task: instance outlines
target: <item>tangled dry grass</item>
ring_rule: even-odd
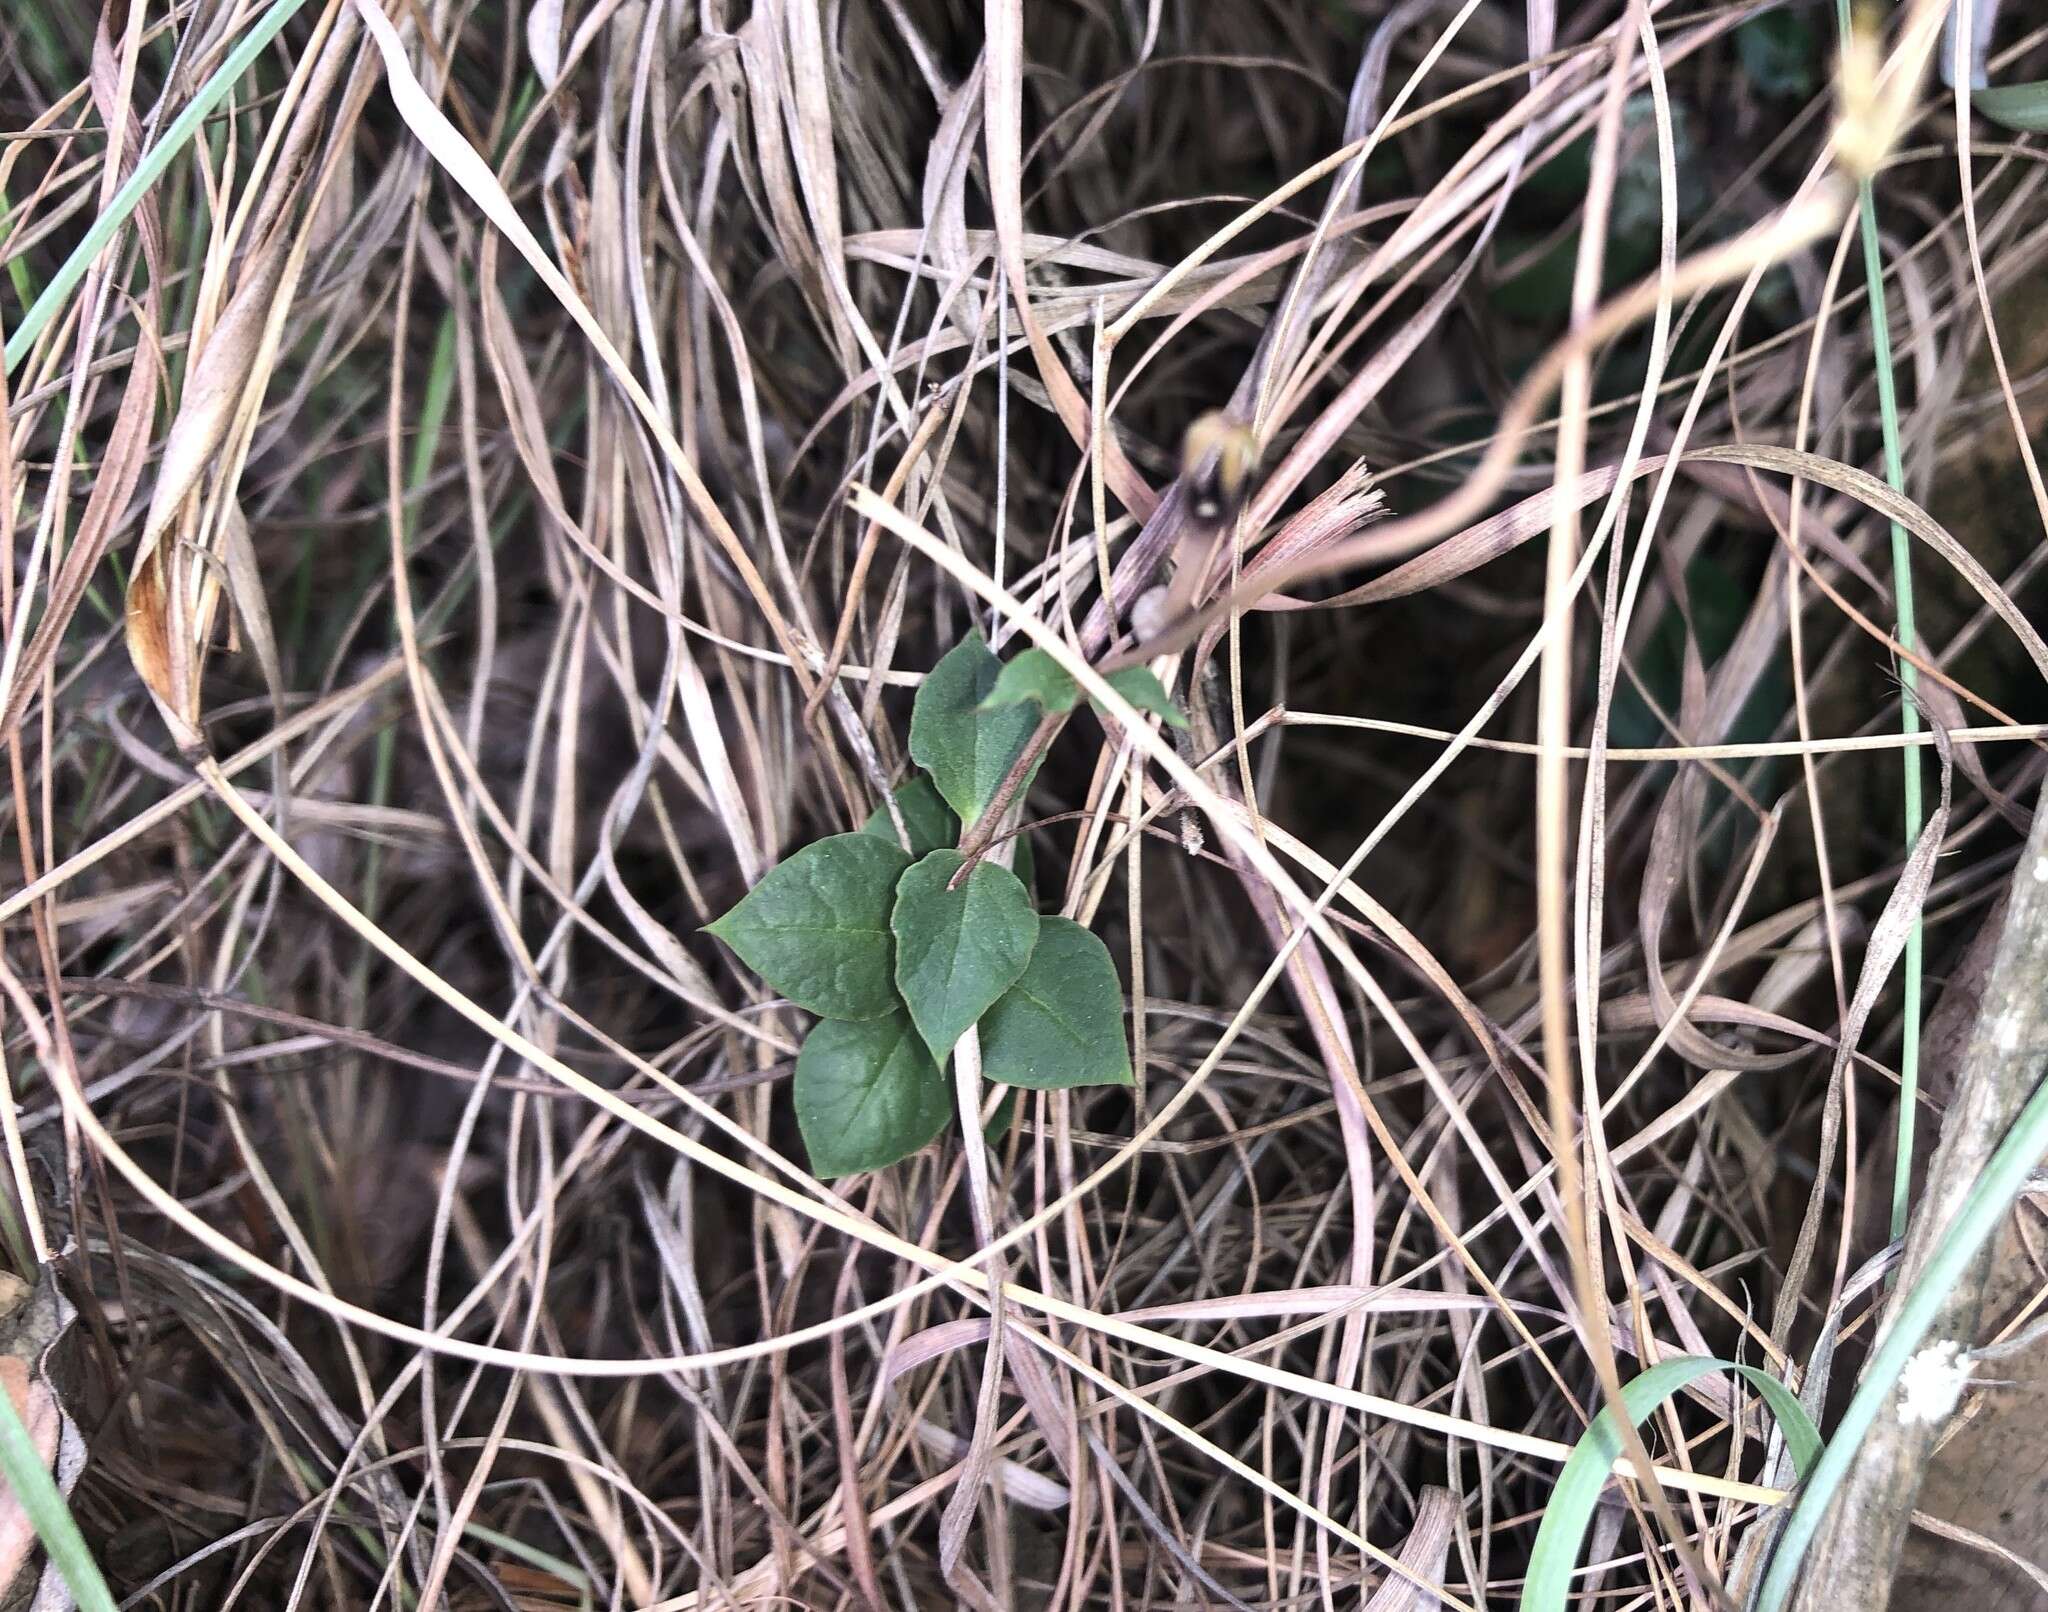
[[[146,1608],[1514,1606],[1564,1459],[1623,1381],[1679,1355],[1740,1360],[1790,1384],[1826,1432],[1871,1345],[1921,1168],[1951,1111],[2043,765],[2041,378],[2048,369],[2040,144],[1968,109],[1969,84],[2048,78],[2048,33],[2023,8],[1907,6],[1837,70],[1834,14],[1751,4],[1130,3],[457,0],[65,0],[0,16],[4,569],[6,1262],[72,1304],[62,1395],[88,1458],[58,1473],[113,1594]],[[785,1090],[803,1021],[698,932],[783,853],[859,823],[902,772],[910,691],[971,625],[1083,666],[1146,660],[1191,709],[1192,740],[1119,712],[1070,724],[1023,807],[1042,900],[1107,939],[1129,990],[1138,1087],[1026,1096],[1009,1131],[961,1125],[906,1164],[827,1187],[806,1173]],[[1643,1425],[1582,1546],[1575,1607],[1744,1605],[1774,1542],[1792,1470],[1742,1379],[1703,1375]],[[2039,1606],[2048,1512],[1982,1500],[1966,1469],[1907,1544],[1930,1602],[1970,1582]],[[1216,409],[1251,431],[1261,464],[1224,543],[1185,507],[1181,434]],[[2025,1204],[2016,1277],[1985,1300],[1983,1337],[2023,1333],[2042,1291]],[[2039,1427],[2023,1353],[1967,1413]]]

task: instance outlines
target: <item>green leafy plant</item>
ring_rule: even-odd
[[[1033,648],[1004,664],[975,632],[941,659],[920,686],[913,708],[909,750],[920,769],[854,833],[833,835],[796,851],[708,929],[774,990],[820,1018],[799,1050],[794,1079],[795,1110],[814,1172],[825,1179],[885,1167],[932,1143],[955,1110],[945,1068],[961,1038],[978,1027],[984,1077],[1004,1086],[1042,1090],[1133,1083],[1121,988],[1108,948],[1083,926],[1063,917],[1041,917],[1031,901],[1028,839],[1015,838],[1014,870],[988,858],[993,820],[1023,797],[1054,723],[1079,704],[1079,688],[1053,657]],[[1132,704],[1178,726],[1185,721],[1149,670],[1126,667],[1109,681]],[[987,1131],[999,1136],[1016,1104],[1011,1091]]]
[[[1758,94],[1773,98],[1803,100],[1820,88],[1823,65],[1822,50],[1818,34],[1809,18],[1787,9],[1752,17],[1735,30],[1737,58],[1744,75]]]

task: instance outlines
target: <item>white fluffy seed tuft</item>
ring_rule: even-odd
[[[1939,1425],[1953,1414],[1970,1379],[1974,1363],[1956,1340],[1940,1340],[1913,1354],[1901,1374],[1898,1386],[1898,1416],[1904,1426]]]

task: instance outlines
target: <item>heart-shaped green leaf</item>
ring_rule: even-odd
[[[981,1020],[980,1040],[984,1076],[1000,1083],[1037,1089],[1132,1083],[1119,980],[1106,946],[1085,927],[1061,917],[1041,919],[1037,942],[1024,973]]]
[[[931,851],[956,845],[959,834],[959,820],[928,778],[919,773],[892,793],[910,839],[909,852],[913,858],[922,857]],[[893,845],[898,844],[895,828],[886,808],[878,807],[864,823],[861,832],[880,837]]]
[[[985,712],[1030,702],[1036,704],[1048,713],[1056,714],[1070,709],[1079,697],[1078,684],[1046,650],[1030,647],[1003,664],[992,689],[979,708]]]
[[[940,793],[965,822],[971,823],[986,807],[1024,749],[1038,720],[1028,703],[986,711],[979,708],[993,691],[1003,668],[977,630],[941,659],[923,681],[914,700],[909,746],[912,759],[930,774]]]
[[[893,946],[889,925],[896,884],[911,860],[895,843],[859,832],[829,837],[809,845],[773,868],[742,901],[708,928],[774,989],[803,1008],[827,1018],[859,1020],[879,1018],[899,1006],[893,986]]]
[[[906,1015],[899,1010],[885,1017],[857,1022],[825,1020],[813,1027],[798,1055],[794,1080],[795,1109],[813,1172],[823,1180],[884,1167],[913,1154],[940,1134],[954,1107],[943,1073]]]
[[[1105,680],[1125,701],[1141,711],[1148,711],[1158,715],[1170,725],[1179,728],[1187,728],[1187,719],[1173,702],[1158,678],[1145,666],[1131,666],[1109,674]]]
[[[990,713],[1005,707],[1034,704],[1050,715],[1067,711],[1078,701],[1080,690],[1075,680],[1047,651],[1031,647],[1003,664],[992,690],[979,709]],[[1175,727],[1186,727],[1186,720],[1149,667],[1129,666],[1108,674],[1105,681],[1124,699],[1139,710],[1153,712]]]
[[[936,1059],[946,1059],[956,1041],[1024,973],[1041,923],[1021,882],[1008,870],[982,860],[954,889],[948,884],[965,863],[959,851],[940,850],[927,855],[902,875],[890,924],[896,939],[896,983],[916,1025]]]

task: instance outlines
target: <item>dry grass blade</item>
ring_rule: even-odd
[[[1989,1158],[1991,1120],[1955,1081],[2048,766],[2042,275],[2048,173],[2026,136],[1973,118],[1978,85],[2048,83],[2048,32],[2013,8],[1915,0],[1836,51],[1807,8],[1608,0],[1074,7],[894,0],[872,6],[181,0],[174,6],[30,7],[0,22],[1,619],[0,1270],[78,1304],[50,1379],[87,1446],[61,1500],[116,1602],[214,1608],[1240,1607],[1501,1608],[1545,1585],[1540,1612],[1737,1602],[1772,1571],[1796,1477],[1727,1358],[1786,1384],[1826,1437],[1895,1323],[1889,1160]],[[813,1040],[812,981],[762,978],[705,927],[814,841],[859,830],[1008,867],[1061,943],[902,1106],[921,1146],[885,1167],[825,1178],[817,1047],[879,1046],[894,1020]],[[2037,1595],[2042,1508],[1957,1508],[1928,1488],[1893,1605],[1924,1612],[1990,1573]],[[911,717],[933,666],[975,631],[1042,696],[1023,751],[946,763]],[[1686,1383],[1568,1492],[1592,1507],[1565,1586],[1538,1529],[1590,1420],[1640,1378]],[[2034,1199],[2017,1209],[1972,1342],[2025,1350],[2041,1309]],[[1952,1451],[2031,1448],[2034,1395],[1978,1383]],[[1938,768],[1941,808],[1917,839],[1902,827],[1899,774]],[[894,887],[862,978],[896,1002]],[[1851,195],[1863,183],[1882,232],[1868,284]],[[1904,999],[1916,932],[1939,1010]],[[1912,550],[1913,601],[1894,596],[1891,533]]]

